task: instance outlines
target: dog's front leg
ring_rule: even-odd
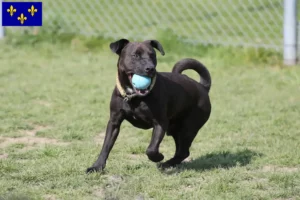
[[[123,120],[123,117],[120,115],[110,115],[112,116],[109,121],[107,125],[105,138],[103,144],[100,154],[97,160],[93,165],[93,166],[87,169],[87,173],[98,171],[102,171],[105,167],[106,163],[106,161],[113,146],[119,134],[121,124]]]
[[[160,144],[164,137],[166,130],[167,126],[166,122],[165,124],[156,124],[153,129],[151,141],[146,151],[146,153],[149,159],[154,162],[159,162],[163,160],[164,158],[163,153],[162,155],[159,151],[159,148]]]

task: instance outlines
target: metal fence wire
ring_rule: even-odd
[[[277,49],[282,49],[283,17],[283,0],[43,0],[43,26],[44,30],[68,33],[74,33],[89,36],[103,36],[108,38],[117,39],[122,37],[140,40],[157,37],[158,34],[165,34],[166,38],[170,34],[175,35],[180,40],[196,43],[218,45],[223,45],[253,47],[259,47]]]

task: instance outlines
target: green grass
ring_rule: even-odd
[[[52,38],[53,43],[40,41],[35,37],[18,38],[8,37],[8,42],[0,43],[0,199],[166,199],[300,199],[300,143],[299,138],[300,118],[300,72],[299,67],[282,68],[278,62],[278,55],[263,51],[240,49],[214,49],[198,46],[191,47],[180,43],[173,44],[171,39],[160,40],[167,50],[164,58],[158,54],[158,71],[171,71],[173,64],[181,58],[192,57],[201,60],[211,72],[213,84],[210,94],[212,103],[212,117],[199,133],[191,148],[191,161],[176,168],[162,172],[157,169],[155,164],[148,160],[144,153],[150,141],[151,130],[146,131],[137,129],[125,122],[122,127],[119,137],[109,157],[105,173],[86,175],[85,171],[95,160],[101,147],[106,124],[109,116],[109,102],[115,79],[117,57],[110,52],[107,41],[99,40],[95,45],[92,41],[86,41],[73,37],[70,45],[69,41],[64,43]],[[165,137],[161,145],[161,151],[168,159],[174,154],[174,143],[170,137]],[[197,74],[191,72],[186,73],[198,80]],[[36,144],[26,142],[25,138],[36,142]],[[44,146],[41,141],[48,141]],[[13,142],[7,143],[8,138]]]

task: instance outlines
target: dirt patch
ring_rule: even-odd
[[[130,154],[128,155],[129,159],[136,160],[142,159],[141,158],[145,155],[143,154]]]
[[[274,199],[277,200],[296,200],[296,198],[280,198],[278,199]]]
[[[3,142],[0,143],[0,148],[4,148],[8,146],[13,144],[22,143],[28,146],[29,144],[30,146],[37,145],[51,144],[60,145],[65,145],[69,143],[59,142],[58,140],[54,139],[39,137],[34,137],[26,136],[24,137],[13,138],[9,137],[0,137],[0,138]]]
[[[44,198],[46,200],[59,200],[54,196],[56,195],[45,195]]]
[[[59,140],[54,139],[39,137],[31,137],[28,136],[24,137],[15,138],[7,137],[0,137],[0,139],[4,139],[3,142],[0,143],[0,148],[4,148],[12,144],[24,143],[23,144],[34,146],[32,145],[56,144],[54,145],[66,145],[69,143],[61,142],[57,141]]]
[[[187,192],[191,192],[195,190],[195,188],[190,185],[185,185],[187,186],[183,186],[182,189],[183,191]]]
[[[102,188],[98,188],[93,191],[93,195],[99,198],[99,199],[103,199],[105,196],[105,192]]]
[[[13,144],[25,144],[25,147],[19,150],[20,152],[24,152],[35,148],[35,147],[47,144],[62,145],[66,145],[70,143],[61,142],[55,139],[48,138],[44,137],[37,137],[36,134],[39,131],[45,130],[51,128],[47,126],[35,126],[34,129],[22,132],[23,135],[25,136],[13,138],[11,137],[4,137],[0,136],[0,148],[4,148]]]
[[[264,166],[262,169],[263,172],[298,172],[299,170],[299,168],[295,167],[278,167],[280,166],[266,165],[268,166]]]
[[[36,101],[36,105],[37,104],[47,107],[51,107],[52,104],[50,102],[39,100],[40,101]]]
[[[119,183],[123,181],[123,177],[119,175],[111,175],[113,176],[108,176],[108,180],[111,182],[115,183]]]
[[[46,144],[61,145],[67,145],[70,143],[60,142],[58,140],[54,139],[47,138],[35,137],[25,136],[27,137],[12,138],[8,137],[2,138],[4,137],[0,137],[1,139],[5,139],[0,144],[0,148],[4,148],[14,144],[25,144],[25,147],[22,148],[17,151],[20,153],[22,153],[36,148],[42,146]],[[8,156],[9,155],[4,154],[2,155],[0,155],[0,159],[2,159]]]
[[[94,140],[97,144],[101,144],[102,146],[105,136],[105,132],[102,132],[98,134],[94,139]]]
[[[144,200],[145,199],[143,195],[139,195],[134,199],[137,200]]]
[[[37,132],[46,130],[52,128],[48,126],[33,126],[35,127],[31,130],[27,130],[22,132],[22,134],[24,134],[30,136],[35,136]]]
[[[19,153],[23,153],[31,150],[37,148],[37,145],[33,145],[35,146],[26,146],[21,149],[18,150]]]
[[[0,138],[0,143],[4,142],[5,141],[5,139],[2,139]],[[0,136],[1,137],[1,136]]]
[[[6,159],[8,156],[8,154],[4,153],[5,154],[0,154],[0,159]]]

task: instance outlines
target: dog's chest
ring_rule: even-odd
[[[125,107],[126,115],[131,118],[137,121],[141,121],[140,122],[152,124],[153,115],[148,105],[144,102],[133,102],[125,104]]]

